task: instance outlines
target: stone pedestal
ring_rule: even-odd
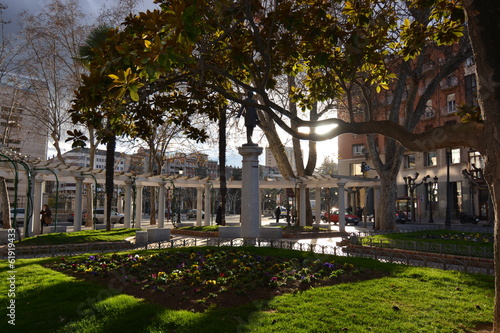
[[[146,245],[148,242],[148,234],[147,230],[139,230],[141,231],[136,231],[136,244],[139,245]]]
[[[243,158],[242,163],[242,192],[241,215],[241,236],[247,244],[254,242],[257,237],[259,237],[260,216],[259,191],[259,155],[261,154],[263,149],[255,144],[245,144],[238,149]]]

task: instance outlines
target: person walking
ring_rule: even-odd
[[[222,225],[222,203],[219,203],[219,205],[217,209],[216,216],[216,224],[218,225]]]
[[[277,206],[275,211],[276,223],[279,223],[279,221],[281,213],[281,207],[279,206]]]
[[[52,214],[50,209],[47,204],[44,204],[41,211],[40,210],[41,220],[40,219],[41,227],[41,234],[43,234],[43,226],[48,226],[52,221]]]

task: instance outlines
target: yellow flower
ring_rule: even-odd
[[[158,272],[157,276],[160,277],[165,275],[165,272],[161,271],[162,272]]]
[[[206,283],[208,285],[216,285],[217,282],[214,280],[207,280]]]
[[[192,269],[196,269],[194,270],[198,269],[198,265],[192,265]]]
[[[86,272],[92,272],[93,271],[92,268],[89,268],[84,271]]]

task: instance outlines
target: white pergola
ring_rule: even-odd
[[[219,179],[211,180],[207,178],[180,176],[141,174],[134,174],[130,172],[115,172],[114,183],[125,187],[124,206],[124,226],[128,228],[131,226],[132,214],[132,187],[136,185],[136,202],[143,202],[142,194],[144,186],[159,187],[158,209],[159,213],[165,211],[165,189],[171,185],[180,188],[197,188],[197,214],[196,225],[209,225],[211,213],[211,189],[220,187]],[[73,231],[81,230],[82,214],[83,184],[91,183],[105,184],[105,170],[74,166],[68,166],[61,163],[39,162],[30,162],[31,179],[33,186],[33,212],[41,211],[43,195],[42,191],[44,182],[51,181],[62,183],[76,183],[75,209]],[[345,231],[345,187],[372,187],[377,191],[380,179],[334,175],[330,176],[320,175],[313,176],[284,179],[265,179],[259,181],[259,189],[280,188],[293,188],[299,191],[298,216],[300,225],[305,225],[306,215],[306,197],[305,192],[307,188],[317,189],[315,198],[317,203],[321,202],[321,188],[339,188],[339,197],[340,231]],[[14,179],[15,173],[12,163],[2,161],[0,165],[0,175],[8,179]],[[27,221],[31,232],[40,230],[40,220],[36,218],[37,214],[33,214],[31,221]],[[18,177],[20,181],[28,182],[28,173],[24,167],[18,167]],[[242,188],[242,181],[227,180],[227,188]],[[137,204],[136,209],[135,220],[140,222],[142,218],[142,204]],[[159,214],[157,228],[164,228],[165,224],[164,214]],[[320,221],[320,210],[316,209],[316,221]],[[205,211],[205,217],[203,222],[201,210]],[[203,205],[203,198],[205,198],[205,207],[201,209]],[[375,195],[375,201],[379,196]],[[256,209],[261,209],[260,205]]]

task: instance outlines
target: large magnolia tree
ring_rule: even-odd
[[[239,89],[252,91],[259,96],[259,103],[253,103],[280,127],[297,138],[316,141],[332,138],[344,133],[370,134],[379,133],[392,138],[408,149],[422,151],[455,146],[466,146],[478,150],[486,160],[484,173],[492,194],[496,220],[495,227],[496,297],[494,332],[500,332],[500,265],[498,217],[500,200],[500,179],[495,175],[500,162],[500,83],[500,64],[497,60],[500,53],[500,37],[496,20],[500,13],[500,4],[495,0],[464,0],[460,0],[369,1],[229,1],[161,0],[161,9],[128,18],[125,29],[112,37],[115,42],[103,53],[102,62],[89,77],[99,87],[120,98],[127,96],[136,102],[148,97],[141,94],[141,87],[145,84],[172,97],[169,102],[173,105],[181,101],[186,104],[179,116],[181,120],[192,112],[204,111],[216,116],[221,104],[219,96],[243,104]],[[345,83],[355,81],[362,86],[370,86],[376,93],[390,87],[396,75],[388,65],[395,56],[405,60],[417,59],[428,44],[442,45],[455,43],[462,36],[465,22],[469,33],[477,68],[477,78],[482,120],[436,128],[416,134],[411,127],[402,126],[392,119],[369,118],[364,120],[329,118],[315,121],[303,120],[284,106],[275,102],[272,93],[280,76],[287,75],[303,79],[302,89],[291,89],[290,97],[299,108],[310,111],[316,103],[348,94]],[[324,125],[337,125],[325,134],[298,132],[299,127],[316,127]],[[90,93],[95,87],[89,85],[82,90],[81,101],[92,102]],[[424,20],[408,17],[407,13],[425,15]],[[126,120],[133,120],[140,114],[134,114]],[[111,75],[102,81],[102,73]],[[84,113],[80,117],[95,117]]]

